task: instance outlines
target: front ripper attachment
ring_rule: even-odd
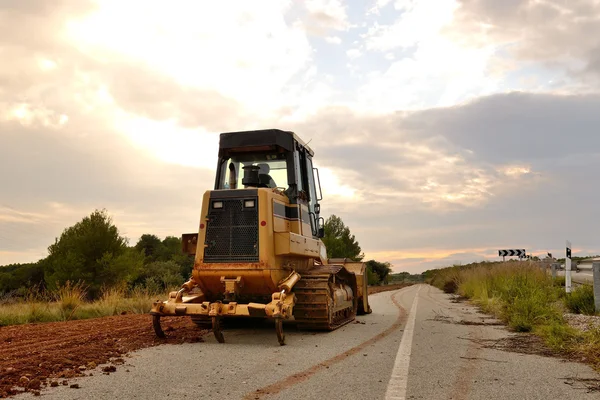
[[[283,330],[283,322],[282,318],[276,318],[275,320],[275,324],[276,332],[279,343],[281,346],[285,345],[285,334]]]
[[[167,337],[162,329],[160,321],[161,316],[159,315],[153,315],[153,326],[156,336],[162,339],[164,339]]]
[[[158,338],[166,338],[165,333],[161,327],[160,316],[189,316],[197,318],[204,318],[212,323],[212,330],[216,339],[220,344],[225,342],[221,327],[221,319],[236,317],[265,318],[274,320],[277,338],[280,345],[285,345],[285,335],[283,329],[283,320],[293,318],[293,309],[296,302],[296,296],[292,289],[301,277],[297,272],[292,272],[288,277],[282,280],[278,286],[279,291],[272,294],[271,302],[267,304],[253,303],[242,304],[231,301],[224,303],[218,300],[214,302],[204,301],[203,295],[185,296],[190,288],[184,287],[178,292],[171,293],[168,301],[155,301],[150,312],[153,317],[153,328]]]
[[[224,343],[225,341],[223,334],[221,330],[220,321],[220,317],[218,316],[213,316],[212,319],[212,327],[213,333],[216,339],[219,343]]]

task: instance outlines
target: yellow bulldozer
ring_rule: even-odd
[[[312,164],[313,152],[295,133],[276,129],[221,133],[214,190],[204,192],[198,233],[182,234],[183,252],[196,256],[192,276],[179,290],[170,293],[167,301],[156,300],[152,306],[153,327],[157,336],[166,337],[160,322],[161,316],[189,316],[197,325],[211,327],[218,342],[225,342],[220,322],[231,317],[273,319],[279,344],[285,345],[283,321],[293,321],[300,330],[334,330],[354,320],[355,316],[372,312],[368,300],[366,267],[364,263],[338,259],[329,259],[322,238],[324,234],[324,221],[320,214],[321,189],[318,171]]]

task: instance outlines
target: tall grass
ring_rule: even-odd
[[[53,292],[49,293],[37,288],[31,288],[23,299],[6,298],[0,304],[0,326],[4,326],[31,323],[60,321],[84,319],[117,315],[126,313],[141,314],[149,312],[153,302],[157,298],[168,298],[167,293],[158,293],[157,290],[140,287],[127,290],[123,287],[104,288],[99,299],[92,302],[85,301],[86,289],[83,284],[68,282]]]
[[[581,285],[573,290],[570,295],[565,297],[565,305],[570,311],[574,313],[581,314],[594,315],[595,313],[594,293],[592,285]]]
[[[68,281],[65,284],[57,289],[56,294],[60,307],[61,314],[64,320],[71,320],[76,310],[81,306],[86,295],[87,289],[83,283],[79,282],[74,284]]]
[[[550,277],[541,270],[526,263],[521,263],[517,265],[491,266],[479,266],[469,271],[461,271],[459,274],[458,293],[466,297],[471,298],[478,302],[485,311],[493,313],[504,320],[516,331],[527,332],[533,330],[534,326],[557,323],[561,321],[562,315],[559,302],[561,294],[560,290],[553,283]]]
[[[509,263],[485,263],[451,267],[440,270],[434,274],[429,283],[449,293],[454,293],[470,299],[484,311],[492,314],[504,321],[512,330],[520,332],[532,332],[542,337],[549,346],[565,353],[583,356],[596,368],[600,370],[600,329],[593,329],[583,332],[574,329],[569,326],[563,316],[566,311],[589,314],[594,314],[593,290],[591,286],[583,285],[577,288],[571,294],[566,294],[564,288],[564,279],[553,279],[535,264],[513,262]]]

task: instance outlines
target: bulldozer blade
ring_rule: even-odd
[[[161,316],[159,315],[153,315],[153,326],[156,336],[163,339],[167,337],[162,329],[160,321]]]

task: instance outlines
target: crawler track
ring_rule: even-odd
[[[342,266],[320,266],[307,273],[303,273],[301,279],[294,287],[293,291],[296,296],[296,304],[294,308],[294,316],[298,328],[302,330],[325,330],[332,331],[354,320],[356,315],[357,301],[355,296],[352,306],[334,311],[333,287],[334,282],[343,283],[353,288],[353,293],[356,294],[356,281],[353,275],[348,273]]]

